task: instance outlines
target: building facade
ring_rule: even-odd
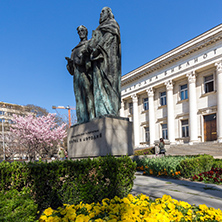
[[[7,134],[8,134],[10,130],[11,124],[13,124],[13,114],[25,116],[31,114],[31,113],[28,108],[28,107],[20,105],[3,102],[0,101],[0,159],[2,159],[5,154],[5,149],[7,145],[6,140]]]
[[[169,140],[170,144],[195,143],[209,141],[216,141],[222,143],[222,23],[208,31],[194,38],[170,51],[121,77],[122,90],[121,88],[121,105],[120,116],[125,117],[129,117],[134,126],[134,135],[135,147],[146,146],[152,146],[155,140],[162,138]]]
[[[30,114],[29,109],[25,106],[14,104],[4,102],[0,102],[0,120],[1,126],[3,122],[4,124],[4,130],[5,132],[9,131],[10,126],[13,122],[13,114],[26,116],[26,115]]]

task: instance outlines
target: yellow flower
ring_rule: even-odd
[[[203,211],[208,210],[208,207],[204,204],[200,205],[199,204],[199,209]]]
[[[47,220],[47,216],[43,215],[41,215],[39,219],[39,222],[45,222]]]
[[[48,208],[44,211],[44,214],[48,216],[52,215],[53,211],[54,210],[50,207]]]
[[[192,215],[193,213],[193,212],[190,208],[187,212],[187,215]]]
[[[96,214],[92,212],[90,213],[89,214],[90,219],[91,218],[95,217]]]
[[[132,202],[133,202],[134,198],[132,194],[128,194],[127,198]]]
[[[67,213],[67,209],[64,209],[60,211],[60,214],[65,215]]]
[[[149,197],[143,194],[140,194],[139,196],[141,201],[144,201],[145,199],[149,200]]]
[[[82,214],[81,214],[77,216],[76,221],[77,222],[87,222],[91,219],[90,218],[88,215],[86,216]]]
[[[62,221],[59,217],[55,216],[56,217],[49,217],[47,221],[48,222],[58,222]]]
[[[64,208],[59,208],[54,211],[50,208],[46,209],[44,214],[40,217],[39,222],[67,222],[71,221],[82,222],[89,222],[99,214],[100,218],[95,219],[92,221],[99,222],[115,222],[119,221],[126,222],[132,222],[136,221],[141,222],[150,221],[148,222],[164,221],[162,222],[171,221],[196,221],[197,217],[202,221],[222,221],[222,211],[219,209],[209,208],[205,205],[199,205],[199,211],[193,210],[192,206],[186,202],[182,201],[178,201],[174,199],[168,195],[163,195],[162,198],[158,198],[154,201],[149,201],[149,197],[145,195],[141,194],[134,197],[131,193],[128,196],[122,199],[116,197],[110,200],[106,198],[102,200],[102,204],[98,203],[87,204],[81,203],[77,205],[64,205]],[[81,214],[77,216],[75,211],[83,208],[87,209],[87,215]],[[62,214],[62,218],[55,216],[51,216],[53,213],[57,215]],[[48,218],[46,214],[49,214]]]
[[[124,198],[122,199],[123,203],[130,204],[130,200],[128,198]]]
[[[169,204],[167,205],[170,210],[171,210],[175,209],[175,205],[174,204],[170,202],[171,203],[167,203]]]
[[[93,210],[97,216],[101,211],[101,210],[99,206],[95,206],[93,209]]]
[[[100,217],[99,219],[96,219],[95,222],[104,222],[104,219],[103,221]]]

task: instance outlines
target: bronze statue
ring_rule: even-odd
[[[90,59],[92,63],[93,75],[93,91],[94,99],[95,115],[96,117],[103,116],[108,114],[110,115],[119,116],[119,112],[121,101],[121,52],[120,31],[118,23],[117,23],[111,10],[109,7],[104,7],[101,12],[99,22],[100,24],[94,32],[92,38],[89,42]]]
[[[94,118],[95,117],[93,97],[92,84],[91,63],[89,59],[88,45],[87,34],[88,36],[88,31],[86,27],[82,25],[77,28],[77,29],[80,39],[80,43],[73,49],[71,54],[71,58],[66,57],[67,62],[68,60],[67,68],[70,74],[73,75],[74,89],[75,96],[76,100],[76,108],[77,122],[80,123],[87,122]]]
[[[72,50],[71,58],[66,58],[68,62],[67,68],[70,74],[74,76],[74,89],[76,100],[76,110],[78,123],[87,122],[96,117],[108,115],[119,116],[119,112],[121,101],[121,52],[120,31],[119,26],[114,17],[113,13],[109,7],[104,7],[101,12],[100,16],[99,25],[92,35],[92,39],[88,41],[87,36],[88,32],[85,26],[80,26],[77,28],[80,39],[80,43]]]

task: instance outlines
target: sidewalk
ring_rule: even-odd
[[[134,185],[131,194],[136,195],[142,193],[152,198],[161,198],[165,194],[170,195],[174,199],[178,200],[185,201],[192,205],[193,204],[197,205],[204,204],[208,206],[208,207],[212,207],[216,209],[220,208],[222,211],[222,185],[206,184],[198,182],[194,182],[182,180],[154,177],[141,175],[140,171],[136,173],[136,178],[134,181]]]

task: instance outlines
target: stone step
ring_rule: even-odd
[[[209,154],[213,156],[222,156],[222,144],[213,142],[204,142],[206,143],[201,143],[190,145],[188,144],[172,145],[167,149],[167,155],[190,155],[205,154]]]

